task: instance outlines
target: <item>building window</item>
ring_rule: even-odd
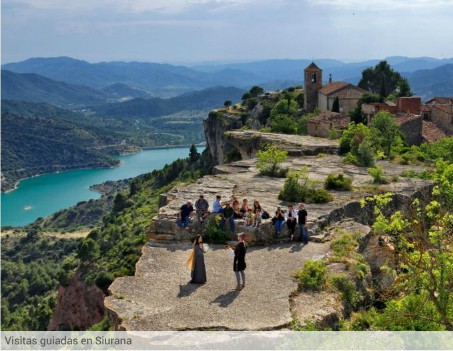
[[[312,83],[316,83],[316,73],[311,73],[311,81]]]

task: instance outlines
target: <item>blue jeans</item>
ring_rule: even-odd
[[[177,222],[178,226],[182,229],[187,227],[189,225],[190,221],[190,217],[185,217],[183,218],[178,218]]]
[[[303,225],[301,225],[303,224],[299,225],[300,232],[299,241],[305,243],[303,244],[308,244],[309,239],[308,232],[307,228]]]
[[[226,220],[228,220],[230,228],[230,232],[233,233],[234,233],[235,227],[234,219],[233,218],[229,218]],[[220,225],[223,230],[225,228],[225,224],[226,222],[225,218],[222,218],[220,224]]]
[[[285,223],[284,219],[280,219],[275,222],[275,227],[276,235],[279,236],[283,227],[284,223]]]

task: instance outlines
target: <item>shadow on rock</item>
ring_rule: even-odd
[[[193,284],[189,282],[187,284],[183,285],[179,285],[179,288],[180,290],[177,296],[179,298],[187,297],[189,296],[200,287],[203,285],[201,284]]]
[[[230,292],[220,295],[211,302],[211,303],[215,303],[219,304],[219,307],[223,307],[225,308],[229,306],[236,298],[239,294],[239,292],[237,291],[230,291]]]

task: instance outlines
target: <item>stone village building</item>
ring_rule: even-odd
[[[322,85],[322,70],[313,62],[304,69],[304,104],[307,112],[313,112],[317,107],[322,113],[310,119],[307,124],[308,135],[328,138],[332,129],[339,131],[347,129],[349,121],[348,113],[355,109],[359,100],[367,91],[345,82],[332,82],[331,74],[327,85]],[[380,111],[387,111],[394,114],[407,143],[411,145],[418,145],[423,141],[432,142],[448,135],[453,135],[453,98],[434,98],[428,101],[426,105],[422,105],[420,97],[399,97],[395,103],[389,101],[381,103],[362,104],[362,110],[370,121],[373,116]],[[331,112],[335,98],[338,98],[340,113]]]

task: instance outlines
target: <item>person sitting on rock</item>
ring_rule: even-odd
[[[278,206],[274,216],[272,219],[272,223],[274,224],[275,228],[275,233],[277,237],[280,235],[282,229],[285,222],[285,218],[284,211],[282,210],[280,206]]]
[[[216,199],[213,203],[213,213],[222,213],[224,209],[223,208],[221,204],[221,196],[217,194]]]
[[[225,207],[222,213],[222,218],[220,224],[221,228],[223,229],[225,228],[225,224],[227,221],[229,222],[230,230],[231,233],[234,233],[235,228],[234,217],[234,211],[229,202],[228,201],[225,205]]]
[[[181,206],[180,210],[179,210],[177,222],[178,226],[182,229],[187,228],[190,222],[190,218],[193,214],[194,209],[193,208],[191,201],[187,201],[187,203]]]
[[[263,209],[258,200],[254,200],[253,207],[253,211],[255,214],[257,209],[258,210],[260,211],[260,216],[259,218],[261,223],[261,219],[266,219],[270,218],[270,216],[268,212]]]
[[[205,198],[204,200],[204,195],[200,195],[198,200],[195,203],[196,212],[198,217],[198,219],[201,223],[209,214],[209,210],[208,212],[209,204],[208,202]]]
[[[249,207],[247,213],[244,214],[245,224],[247,226],[252,226],[254,222],[254,218],[255,216],[252,209],[250,208]]]
[[[261,212],[260,209],[257,208],[254,210],[253,225],[251,226],[255,227],[259,227],[259,224],[260,226],[262,220],[261,216]]]
[[[289,233],[290,236],[291,234],[291,240],[293,240],[295,229],[297,222],[297,212],[294,210],[293,205],[288,205],[288,210],[285,215],[285,218]]]
[[[243,217],[245,217],[246,214],[248,214],[249,208],[248,204],[248,200],[247,199],[243,199],[243,202],[241,207],[240,208],[240,212],[241,212]]]
[[[243,216],[242,212],[240,210],[241,208],[238,200],[233,197],[232,207],[234,211],[234,218],[242,218]]]

